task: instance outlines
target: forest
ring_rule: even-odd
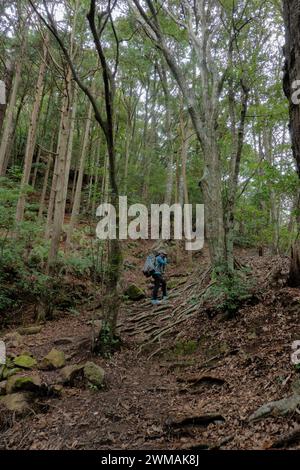
[[[300,184],[300,0],[0,0],[0,450],[120,450],[161,451],[239,450],[300,449]],[[201,249],[188,249],[200,215],[204,213]],[[155,206],[159,218],[154,230],[141,220],[145,211],[152,215]],[[100,236],[101,221],[107,220],[106,235]],[[125,216],[119,201],[125,201],[129,209]],[[184,211],[184,228],[178,225]],[[114,208],[114,217],[110,219],[109,208]]]

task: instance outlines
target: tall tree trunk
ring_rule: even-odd
[[[20,153],[21,153],[22,149],[22,143],[19,147],[16,144],[14,150],[14,155],[12,155],[12,151],[13,149],[17,130],[19,121],[24,104],[26,95],[26,90],[25,90],[22,95],[18,105],[16,114],[14,118],[13,131],[10,135],[7,147],[6,152],[4,167],[4,173],[6,173],[8,167],[11,161],[11,157],[13,156],[14,157],[12,162],[13,166],[16,163],[14,163]],[[17,151],[20,146],[20,150],[19,152]]]
[[[286,41],[284,50],[285,52],[285,72],[283,80],[284,91],[289,101],[290,127],[293,155],[296,162],[298,175],[300,180],[300,136],[299,132],[300,126],[300,107],[298,103],[293,102],[293,91],[295,91],[294,83],[300,78],[300,30],[299,26],[300,22],[300,0],[283,0],[283,11],[285,27],[285,37]],[[292,248],[289,281],[289,285],[293,287],[300,287],[300,240],[299,236],[300,232],[300,196],[298,199],[297,230],[298,233],[297,238]]]
[[[13,116],[17,98],[17,94],[21,78],[22,62],[21,57],[16,63],[12,89],[8,105],[6,111],[6,116],[0,147],[0,176],[5,176],[8,162],[7,159],[7,154],[11,135],[13,131]]]
[[[70,114],[71,78],[72,76],[70,67],[68,67],[65,83],[61,121],[61,129],[59,139],[58,155],[54,170],[53,179],[55,186],[53,198],[54,196],[54,210],[53,221],[51,227],[51,242],[48,259],[47,268],[48,272],[55,263],[58,252],[62,228],[64,217],[65,201],[64,197],[66,160],[68,147],[68,141],[70,126]]]
[[[132,125],[131,121],[130,116],[127,116],[126,134],[125,147],[125,155],[124,176],[124,180],[123,191],[124,195],[127,195],[128,187],[128,171],[130,152],[130,148],[132,137]]]
[[[225,220],[226,255],[226,258],[229,272],[233,272],[234,268],[234,255],[233,251],[234,245],[234,231],[235,217],[236,199],[238,184],[238,180],[240,169],[240,165],[244,143],[245,131],[245,123],[248,106],[249,92],[250,91],[243,81],[241,79],[241,109],[239,119],[239,125],[237,125],[236,110],[237,103],[236,102],[234,92],[234,85],[230,79],[229,88],[229,108],[231,121],[232,151],[230,165],[230,170],[228,186],[228,195],[226,203]]]
[[[39,147],[38,150],[36,160],[34,165],[35,165],[32,178],[32,179],[31,185],[34,189],[36,181],[37,177],[38,169],[40,162],[41,153],[41,149]]]
[[[56,149],[52,178],[51,187],[48,205],[47,216],[45,231],[45,238],[48,239],[50,238],[51,226],[52,226],[54,206],[55,200],[55,195],[57,179],[57,171],[58,163],[59,159],[58,158],[63,127],[66,123],[65,112],[66,114],[65,105],[68,105],[64,102],[65,98],[64,96],[62,99],[62,107],[60,115],[60,119]]]
[[[75,225],[78,219],[80,209],[81,195],[85,163],[87,153],[89,136],[90,132],[92,113],[92,106],[90,102],[89,106],[84,135],[82,147],[80,157],[78,174],[75,193],[74,200],[71,217],[68,229],[67,236],[67,248],[70,244],[74,228]]]
[[[70,125],[68,139],[68,144],[66,158],[64,173],[65,179],[64,178],[63,201],[63,211],[65,214],[69,180],[70,171],[71,165],[72,155],[73,151],[74,135],[75,122],[77,109],[77,104],[78,88],[75,82],[72,95],[72,105],[70,111]]]
[[[48,184],[49,176],[51,168],[53,162],[53,158],[50,154],[47,157],[47,163],[44,176],[42,191],[41,195],[40,202],[38,217],[40,219],[42,219],[45,207],[45,202]]]
[[[96,146],[95,154],[96,152],[95,159],[95,160],[94,182],[92,196],[92,201],[91,212],[94,216],[95,214],[98,193],[99,175],[99,167],[100,161],[101,143],[101,139],[99,139],[99,142],[97,148]],[[106,161],[105,156],[104,155],[103,166],[103,170],[106,163]]]
[[[150,127],[148,121],[148,102],[145,103],[146,111],[145,123],[144,128],[144,133],[145,137],[143,149],[143,166],[144,168],[142,184],[142,191],[143,197],[146,203],[148,202],[149,190],[149,183],[151,171],[151,160],[153,155],[151,151],[156,152],[156,121],[157,121],[155,109],[157,97],[158,88],[157,83],[157,71],[155,66],[154,71],[154,76],[152,84],[153,88],[151,99],[151,104],[150,108],[149,117]]]
[[[169,205],[171,205],[172,199],[173,186],[174,174],[174,167],[173,169],[174,162],[173,145],[172,141],[171,122],[170,97],[169,92],[169,88],[167,79],[167,75],[165,66],[164,62],[158,66],[158,71],[160,79],[161,84],[163,89],[165,105],[165,135],[167,140],[166,144],[167,164],[167,176],[165,193],[164,202]]]
[[[273,182],[272,181],[269,188],[270,194],[270,218],[269,222],[272,229],[272,250],[274,254],[279,254],[279,228],[280,220],[279,222],[280,212],[280,198],[276,197],[276,193],[273,186]],[[263,129],[263,136],[264,148],[266,159],[271,167],[274,165],[274,161],[272,144],[273,126],[268,127]],[[285,141],[283,139],[283,144]]]
[[[4,103],[0,103],[0,136],[2,129],[4,120],[7,106],[8,101],[9,102],[12,84],[13,76],[13,68],[12,64],[9,60],[6,65],[4,81],[5,89],[5,94],[4,99],[5,97],[5,101]]]
[[[226,269],[226,249],[225,240],[224,217],[222,198],[222,193],[220,159],[216,133],[211,129],[207,133],[204,144],[202,146],[205,163],[204,173],[200,182],[202,190],[205,207],[205,211],[206,231],[212,265],[216,268],[222,267]]]
[[[20,194],[17,205],[16,214],[16,222],[18,223],[22,222],[24,215],[26,196],[25,191],[26,187],[29,183],[33,156],[35,147],[39,113],[43,95],[45,77],[47,65],[46,63],[48,51],[48,44],[49,38],[47,34],[45,38],[43,48],[43,58],[40,66],[36,89],[35,99],[31,116],[27,138],[25,155],[24,160],[24,167],[21,181]]]
[[[180,125],[181,147],[181,171],[179,179],[179,201],[181,205],[185,204],[189,204],[188,188],[187,185],[186,171],[188,152],[189,143],[192,135],[192,131],[189,126],[190,122],[189,116],[185,123],[182,114],[180,117]]]

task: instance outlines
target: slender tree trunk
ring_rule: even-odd
[[[108,202],[109,198],[109,193],[108,195],[109,187],[109,176],[108,161],[108,157],[106,152],[104,158],[104,163],[103,168],[104,166],[104,171],[102,180],[101,189],[101,193],[102,201],[100,202]]]
[[[171,205],[172,199],[173,186],[174,174],[174,167],[173,169],[174,161],[173,146],[172,141],[171,122],[170,99],[168,83],[167,79],[167,75],[164,63],[162,63],[158,68],[158,72],[160,77],[160,81],[163,89],[165,105],[165,133],[167,141],[166,145],[167,161],[167,176],[165,194],[164,201],[167,205]]]
[[[69,177],[71,165],[72,156],[74,139],[74,133],[75,123],[77,108],[77,104],[78,88],[75,82],[74,86],[72,98],[72,105],[70,111],[70,125],[68,139],[68,144],[66,158],[64,173],[65,179],[64,178],[63,201],[63,211],[65,214],[66,207],[67,195],[68,191]]]
[[[9,140],[7,146],[4,164],[3,167],[4,174],[6,174],[7,169],[10,163],[12,154],[14,140],[15,140],[16,133],[18,126],[19,120],[24,103],[26,93],[24,92],[18,105],[16,115],[14,119],[13,131],[9,136]],[[15,153],[19,153],[16,150]]]
[[[38,149],[37,158],[36,158],[34,171],[33,173],[31,185],[34,189],[36,181],[38,171],[38,167],[40,162],[41,153],[41,149],[39,147]]]
[[[78,171],[77,164],[78,163],[76,160],[74,167],[74,174],[72,184],[72,190],[71,194],[70,203],[71,207],[73,207],[74,201],[74,199],[76,187],[78,175]]]
[[[233,272],[234,268],[234,255],[233,251],[234,245],[234,233],[235,217],[236,199],[238,184],[238,180],[240,169],[240,165],[244,143],[245,127],[246,116],[248,107],[249,90],[243,82],[241,84],[242,90],[241,109],[239,119],[239,124],[237,127],[236,118],[236,105],[233,84],[230,80],[229,89],[229,106],[231,121],[232,147],[232,152],[230,166],[230,171],[228,187],[228,197],[226,202],[225,221],[226,256],[227,263],[229,272]]]
[[[10,139],[11,134],[13,130],[13,116],[17,98],[17,94],[19,86],[21,79],[22,61],[21,59],[17,61],[15,68],[15,72],[13,82],[12,89],[9,101],[6,111],[6,116],[0,147],[0,176],[5,176],[7,167],[7,153],[9,145]]]
[[[126,134],[125,149],[125,156],[124,177],[124,187],[123,189],[124,195],[127,195],[128,187],[128,171],[129,161],[130,151],[130,147],[132,136],[132,124],[130,118],[130,116],[127,116]]]
[[[40,202],[38,217],[40,219],[42,219],[45,208],[45,202],[48,184],[49,176],[51,168],[53,162],[53,158],[50,154],[47,157],[47,163],[44,177],[42,190]]]
[[[10,95],[11,91],[13,76],[13,68],[11,62],[6,63],[6,71],[4,79],[5,87],[5,103],[0,103],[0,135],[2,134],[1,133],[5,116],[7,105],[10,99]]]
[[[22,222],[24,215],[26,196],[25,191],[26,187],[29,183],[33,156],[35,147],[39,113],[43,95],[45,75],[47,66],[46,63],[48,51],[48,45],[49,37],[46,35],[43,48],[43,58],[40,66],[36,89],[36,94],[32,112],[30,122],[27,138],[26,148],[24,162],[24,166],[21,183],[20,191],[21,191],[17,205],[16,214],[16,222],[18,223]]]
[[[51,187],[49,200],[48,204],[47,217],[45,232],[45,238],[48,239],[50,238],[51,228],[53,219],[53,215],[55,199],[55,194],[57,181],[58,161],[58,156],[59,152],[62,133],[64,123],[66,126],[65,110],[65,106],[67,106],[65,99],[63,96],[62,103],[62,108],[60,116],[60,120],[56,150],[54,165],[52,177]]]
[[[68,66],[68,71],[66,77],[64,92],[62,113],[61,118],[61,130],[59,140],[58,154],[53,177],[55,186],[54,195],[54,210],[53,221],[51,227],[51,242],[47,266],[48,273],[50,269],[54,264],[58,253],[62,228],[64,217],[65,202],[64,193],[66,176],[65,175],[67,151],[68,151],[68,141],[70,126],[70,103],[69,99],[70,95],[71,77],[71,70]]]
[[[211,132],[208,131],[203,148],[205,164],[204,174],[201,180],[201,185],[205,207],[206,231],[212,265],[217,268],[221,266],[226,267],[226,249],[225,240],[224,217],[222,201],[221,173],[220,168],[220,159],[216,133],[210,129]]]
[[[99,178],[99,164],[100,160],[101,144],[101,139],[99,139],[99,143],[97,147],[96,148],[95,165],[94,178],[94,183],[92,197],[92,204],[91,211],[93,215],[95,215],[97,199],[98,190]],[[104,157],[103,168],[105,163],[105,158]]]
[[[274,254],[279,254],[279,232],[280,202],[276,196],[276,193],[273,187],[273,184],[271,184],[269,189],[270,193],[270,226],[272,229],[272,250]],[[273,151],[272,147],[272,143],[273,127],[263,128],[263,138],[265,154],[267,160],[270,166],[274,165]]]
[[[185,204],[189,204],[188,188],[187,185],[186,171],[188,152],[189,143],[192,135],[192,131],[189,127],[189,118],[185,124],[181,115],[180,120],[180,125],[181,147],[181,165],[180,184],[179,188],[180,194],[179,200],[181,205]]]
[[[75,224],[77,222],[80,210],[81,195],[83,179],[85,166],[85,162],[87,153],[88,145],[88,141],[90,132],[92,113],[92,106],[90,102],[89,106],[84,135],[82,148],[80,156],[79,165],[78,175],[74,200],[71,217],[68,229],[67,238],[67,248],[70,244]]]

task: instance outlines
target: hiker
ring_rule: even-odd
[[[158,295],[159,289],[161,286],[163,298],[163,302],[168,300],[167,293],[167,286],[166,281],[164,277],[164,273],[167,262],[167,254],[165,251],[161,250],[155,258],[155,269],[152,275],[154,282],[153,292],[152,297],[152,304],[155,305],[159,304]]]
[[[167,294],[167,288],[166,281],[163,276],[167,262],[167,255],[166,251],[162,250],[158,250],[148,256],[145,262],[143,270],[143,274],[147,277],[152,277],[154,281],[154,285],[152,299],[152,304],[154,305],[161,304],[157,297],[159,289],[161,286],[163,297],[163,301],[166,301],[168,299]]]

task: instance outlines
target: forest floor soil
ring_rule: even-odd
[[[269,449],[282,437],[299,427],[300,413],[298,409],[286,416],[274,416],[251,422],[248,417],[264,403],[290,396],[292,384],[300,380],[300,373],[291,362],[292,342],[300,339],[300,289],[289,289],[278,277],[274,280],[275,267],[287,267],[288,259],[269,255],[258,257],[254,251],[238,250],[239,261],[251,268],[257,291],[256,301],[243,306],[232,320],[222,321],[220,315],[210,318],[201,307],[166,335],[149,344],[153,330],[175,323],[180,313],[178,305],[186,306],[185,290],[191,281],[191,275],[184,276],[189,268],[179,263],[170,268],[170,282],[176,281],[178,286],[171,289],[169,303],[154,309],[148,298],[135,302],[123,300],[119,323],[119,330],[123,346],[109,359],[100,358],[90,352],[92,332],[91,320],[101,316],[101,311],[91,312],[86,305],[78,315],[67,314],[43,325],[41,331],[35,334],[22,336],[22,343],[12,351],[15,355],[28,350],[40,361],[53,347],[64,351],[68,364],[77,364],[93,360],[106,371],[106,386],[100,391],[80,385],[71,387],[65,386],[60,398],[42,398],[43,408],[24,417],[14,416],[9,425],[0,429],[0,449],[247,449]],[[147,289],[147,282],[141,280],[140,266],[143,262],[128,254],[128,263],[135,260],[136,267],[126,273],[126,282],[135,282]],[[38,371],[43,381],[48,384],[57,383],[59,371]],[[203,255],[199,260],[203,270],[208,263],[207,255]],[[300,449],[300,440],[296,441],[284,447]]]

